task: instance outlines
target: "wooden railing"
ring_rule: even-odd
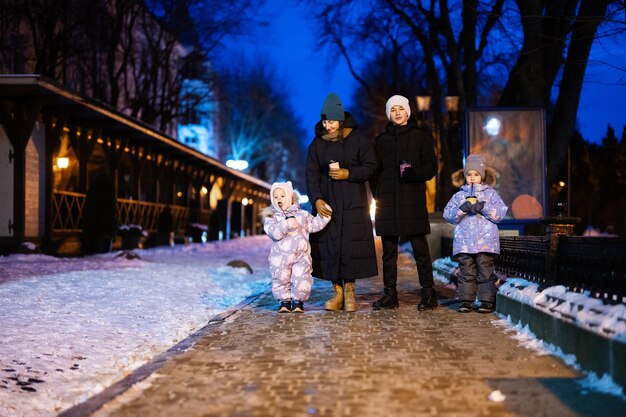
[[[61,191],[54,191],[52,201],[52,211],[53,215],[52,222],[52,228],[53,232],[80,232],[82,229],[82,215],[85,199],[85,194]]]
[[[82,231],[82,216],[86,194],[62,191],[54,191],[52,200],[53,210],[52,232],[63,232],[78,233]],[[117,214],[118,224],[140,224],[144,230],[151,232],[156,231],[158,218],[163,209],[167,207],[167,204],[146,202],[117,198]],[[183,206],[169,205],[173,219],[174,228],[177,233],[184,234],[188,226],[189,214],[189,209]],[[210,215],[209,210],[200,210],[198,223],[208,224]]]

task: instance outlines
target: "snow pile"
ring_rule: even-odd
[[[521,278],[505,278],[497,291],[507,297],[531,306],[543,312],[600,335],[604,337],[622,342],[626,342],[626,308],[625,304],[613,305],[604,305],[602,301],[592,297],[587,293],[580,293],[570,292],[563,286],[553,286],[540,291],[538,284]],[[560,347],[540,339],[530,330],[528,325],[524,325],[520,322],[515,324],[510,316],[493,322],[508,332],[512,333],[512,337],[525,347],[534,350],[537,354],[544,355],[551,354],[560,358],[564,363],[586,374],[585,378],[579,382],[584,388],[595,391],[619,396],[626,399],[623,388],[616,384],[610,375],[606,374],[601,377],[592,372],[585,371],[580,365],[575,355],[564,353]],[[435,260],[433,264],[435,279],[445,283],[450,283],[450,276],[454,274],[458,266],[457,262],[448,257]]]
[[[551,286],[539,292],[538,284],[519,278],[508,278],[504,284],[499,288],[499,292],[508,297],[529,305],[563,320],[600,335],[608,338],[626,342],[626,305],[622,304],[614,305],[605,305],[601,300],[590,297],[588,293],[578,293],[570,292],[563,286]]]
[[[267,263],[270,240],[262,236],[206,244],[196,244],[136,251],[142,259],[127,260],[115,253],[79,258],[59,259],[41,255],[14,255],[0,258],[0,382],[0,416],[52,416],[96,394],[201,328],[213,317],[249,296],[267,290],[270,279]],[[245,269],[225,266],[230,260],[241,259],[242,253],[255,272],[251,274]]]
[[[600,300],[592,297],[587,293],[580,293],[570,292],[563,286],[553,286],[540,291],[539,284],[520,278],[505,278],[497,291],[510,298],[531,306],[546,313],[608,338],[626,342],[626,305],[622,304],[614,305],[606,305]],[[435,260],[433,264],[435,278],[440,281],[450,283],[450,277],[455,271],[458,264],[449,257]]]
[[[533,350],[539,355],[553,355],[560,358],[565,364],[585,374],[585,377],[577,382],[586,390],[608,394],[616,396],[626,400],[626,396],[622,387],[616,383],[608,373],[599,378],[596,373],[587,371],[582,368],[578,362],[576,356],[572,354],[565,354],[560,347],[544,341],[540,339],[529,329],[528,325],[522,325],[521,321],[516,324],[512,321],[511,316],[498,320],[494,320],[494,324],[502,328],[506,331],[512,333],[511,337],[524,347]]]
[[[458,268],[458,262],[454,261],[449,257],[436,259],[433,263],[433,274],[435,279],[442,282],[450,283],[449,277],[453,276]]]

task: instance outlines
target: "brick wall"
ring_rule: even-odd
[[[44,148],[44,129],[42,123],[36,123],[35,127],[26,149],[25,186],[25,237],[40,237],[43,233],[43,223],[42,218],[44,178],[43,169],[45,155]]]

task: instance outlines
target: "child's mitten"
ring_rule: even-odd
[[[480,201],[472,205],[471,204],[470,211],[471,213],[476,214],[480,213],[481,211],[484,207],[485,203]]]
[[[463,211],[461,212],[469,213],[471,209],[472,205],[469,201],[465,201],[464,203],[459,206],[459,210]]]

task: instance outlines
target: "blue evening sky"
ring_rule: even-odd
[[[357,83],[350,74],[343,58],[339,55],[332,57],[327,50],[317,49],[314,18],[309,10],[295,1],[277,0],[268,0],[268,5],[258,12],[268,20],[268,25],[259,29],[250,37],[231,42],[227,48],[227,52],[266,56],[270,62],[275,63],[277,73],[285,82],[284,87],[292,98],[293,109],[311,139],[314,125],[318,120],[323,100],[328,93],[335,92],[341,97],[346,111],[352,108],[351,97]],[[626,123],[626,71],[626,38],[619,41],[603,41],[594,45],[579,106],[578,125],[586,140],[599,143],[604,135],[610,122],[619,138]],[[604,61],[622,69],[621,71],[603,63]]]

